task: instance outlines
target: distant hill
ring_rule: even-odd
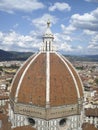
[[[80,56],[75,55],[71,56],[73,55],[63,55],[71,61],[83,61],[94,62],[98,62],[98,55],[78,55]]]
[[[20,60],[20,61],[23,60],[24,61],[25,60],[33,54],[35,53],[31,52],[23,52],[9,51],[0,50],[0,61],[5,61]],[[98,62],[98,55],[82,55],[76,56],[78,55],[74,56],[76,55],[71,56],[73,55],[63,55],[71,61],[87,61]]]
[[[30,52],[21,52],[9,51],[5,51],[0,49],[0,61],[6,61],[19,60],[25,60],[34,53]]]

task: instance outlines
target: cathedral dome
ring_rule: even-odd
[[[83,97],[82,84],[80,79],[77,73],[71,64],[66,58],[59,54],[55,52],[51,52],[48,58],[47,53],[39,52],[39,53],[32,56],[27,60],[21,68],[16,75],[12,86],[11,93],[11,98],[17,102],[24,103],[31,103],[36,106],[46,107],[47,103],[52,107],[60,106],[64,105],[73,104],[77,103],[79,98]]]
[[[13,81],[10,96],[11,103],[12,105],[11,106],[15,113],[25,114],[25,115],[47,119],[55,118],[60,117],[72,114],[80,114],[82,102],[83,94],[83,86],[78,74],[72,65],[65,57],[58,53],[53,50],[51,42],[53,38],[52,36],[49,40],[49,42],[45,39],[44,48],[39,52],[31,56],[23,65],[19,70],[16,75]],[[50,45],[45,44],[46,43],[50,43],[48,44]]]

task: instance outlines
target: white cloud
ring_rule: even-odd
[[[63,24],[61,24],[61,28],[63,32],[63,34],[64,34],[66,38],[65,40],[68,45],[72,44],[70,43],[75,43],[76,40],[76,43],[79,42],[78,44],[83,42],[85,47],[81,47],[80,45],[77,45],[77,47],[70,46],[70,49],[67,49],[73,52],[80,53],[80,52],[84,54],[84,53],[93,54],[98,54],[98,8],[96,8],[96,9],[92,11],[89,13],[84,13],[83,15],[77,14],[73,14],[71,17],[69,22],[70,22],[68,26],[66,26]],[[70,38],[69,42],[68,40],[67,42],[67,38],[66,36],[69,36]],[[75,34],[73,38],[73,34],[72,34],[75,30],[76,32],[76,33],[73,33]],[[63,40],[62,40],[63,42],[65,41]],[[68,48],[67,45],[66,47]],[[77,34],[77,30],[78,32]],[[64,45],[63,46],[64,48]]]
[[[98,51],[98,34],[95,37],[92,37],[91,41],[90,41],[88,48],[92,50],[93,49],[93,50],[96,50],[97,49],[97,51]],[[98,53],[98,52],[97,52]]]
[[[93,12],[82,14],[84,15],[76,14],[72,15],[71,18],[70,22],[72,26],[79,29],[83,29],[93,31],[98,31],[98,7],[97,9],[92,11]]]
[[[57,49],[64,52],[65,54],[66,52],[72,54],[73,53],[77,53],[81,54],[83,51],[83,47],[79,45],[77,46],[73,46],[70,44],[66,42],[61,43],[57,44]]]
[[[54,43],[57,49],[58,50],[62,51],[66,53],[67,52],[68,53],[72,53],[76,52],[77,53],[81,53],[83,51],[83,47],[79,45],[75,47],[76,46],[72,46],[71,41],[72,43],[72,38],[68,35],[56,33],[55,35],[55,39]]]
[[[34,36],[33,38],[31,35],[22,35],[17,33],[13,31],[12,31],[8,33],[4,33],[0,32],[0,48],[3,49],[7,50],[22,51],[34,51],[34,50],[39,48],[40,46],[40,42],[41,44],[40,39],[38,39],[38,35],[35,31]]]
[[[73,49],[71,45],[66,43],[62,43],[60,49],[61,50],[62,50],[66,52],[72,52],[73,50]]]
[[[41,47],[42,43],[42,33],[40,36],[40,33],[35,31],[30,32],[30,34],[28,35],[23,35],[19,34],[14,31],[12,31],[8,33],[4,33],[0,32],[0,49],[8,50],[19,51],[33,51],[37,50]],[[62,50],[60,51],[71,53],[75,52],[79,52],[83,49],[82,48],[81,46],[74,47],[70,44],[72,40],[72,38],[68,35],[56,33],[57,34],[54,34],[55,39],[53,44],[57,49],[58,50]]]
[[[63,34],[59,33],[56,33],[55,36],[55,40],[57,43],[61,43],[65,42],[69,43],[72,42],[72,38],[68,35]]]
[[[98,8],[96,8],[96,9],[92,11],[89,13],[84,13],[83,15],[77,14],[72,15],[71,17],[69,26],[66,28],[65,26],[61,26],[63,31],[67,34],[66,32],[68,32],[68,34],[69,34],[74,31],[77,30],[81,30],[82,35],[81,35],[82,37],[81,38],[86,45],[87,43],[87,48],[85,45],[85,48],[82,48],[78,46],[77,49],[82,49],[79,51],[83,52],[84,49],[85,51],[85,53],[92,54],[98,54]],[[86,38],[87,38],[87,42],[86,40],[85,42],[86,39],[84,40],[82,39]],[[73,29],[68,28],[70,27]]]
[[[55,45],[57,50],[60,50],[65,52],[69,52],[73,51],[72,47],[70,43],[70,42],[72,39],[68,36],[66,36],[62,34],[56,33],[54,37],[55,37],[54,41],[54,45]]]
[[[44,5],[40,2],[37,1],[39,0],[1,0],[0,3],[0,10],[8,13],[14,13],[15,10],[23,11],[27,12],[31,12],[35,10],[44,8]]]
[[[98,0],[86,0],[84,1],[91,2],[98,2]]]
[[[83,48],[83,47],[79,45],[78,44],[77,49],[82,50]]]
[[[92,36],[92,39],[91,39],[87,48],[89,54],[98,54],[98,34],[94,35],[96,36]]]
[[[13,42],[16,42],[18,35],[14,32],[9,32],[11,33],[3,34],[3,38],[2,36],[3,40],[2,42],[6,45],[10,44],[9,45],[13,44]]]
[[[98,32],[88,30],[84,30],[83,33],[87,35],[91,35],[91,36],[96,34]]]
[[[54,5],[49,7],[49,11],[56,11],[54,10],[65,11],[63,10],[70,11],[71,9],[71,7],[66,3],[62,3],[56,2]]]
[[[70,24],[70,25],[66,27],[65,25],[61,24],[61,28],[62,28],[64,34],[69,34],[76,30],[76,28]]]
[[[2,42],[3,35],[2,31],[1,33],[0,31],[0,39]]]

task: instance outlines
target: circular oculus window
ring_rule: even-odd
[[[28,118],[28,122],[33,126],[35,125],[35,120],[31,118]]]
[[[63,118],[65,119],[61,119],[59,122],[59,125],[62,126],[64,126],[66,124],[66,120],[68,119]]]

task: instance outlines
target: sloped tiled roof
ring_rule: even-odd
[[[32,56],[23,66],[19,71],[15,77],[14,82],[13,82],[10,96],[12,99],[16,99],[14,98],[17,97],[17,102],[23,103],[27,103],[25,104],[32,102],[33,105],[38,106],[45,107],[46,105],[46,98],[47,94],[46,91],[47,77],[47,53],[40,53],[40,54]],[[59,56],[58,54],[54,52],[49,54],[49,63],[48,63],[50,68],[49,71],[50,81],[48,81],[49,87],[49,93],[48,91],[49,97],[49,103],[51,107],[58,106],[60,106],[68,104],[75,104],[78,102],[78,98],[84,97],[83,96],[83,91],[81,82],[79,77],[72,65],[65,59],[64,58]]]
[[[98,130],[93,124],[85,123],[84,123],[82,127],[82,130]]]
[[[92,108],[94,109],[90,108],[86,108],[88,109],[85,109],[85,115],[88,116],[98,117],[98,108]]]

